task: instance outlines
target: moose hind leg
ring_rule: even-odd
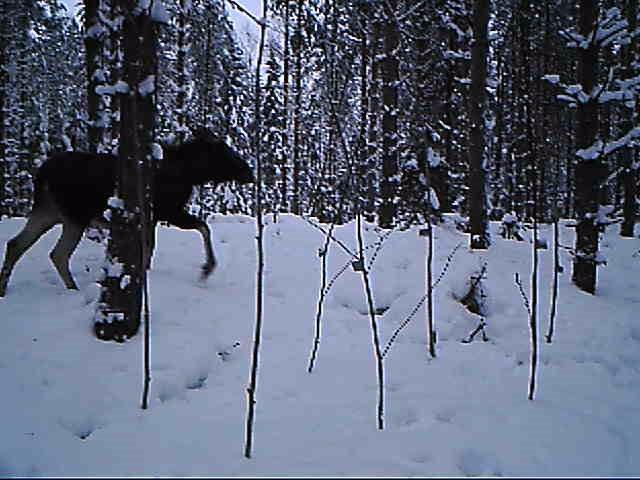
[[[75,250],[82,236],[84,228],[70,222],[63,223],[63,231],[54,248],[50,253],[50,258],[67,289],[77,290],[78,288],[71,274],[69,267],[69,261],[72,254]]]
[[[200,233],[202,237],[205,251],[206,258],[206,262],[202,267],[202,279],[207,278],[213,271],[216,267],[217,263],[213,250],[211,238],[211,234],[210,230],[208,226],[205,222],[201,222],[201,224],[197,228]]]
[[[32,213],[26,224],[20,233],[6,243],[5,255],[2,267],[0,271],[0,297],[5,296],[7,285],[12,272],[15,265],[25,252],[45,233],[53,227],[57,222],[53,216],[37,211]]]

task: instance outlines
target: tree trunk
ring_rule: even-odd
[[[359,169],[357,181],[357,201],[360,205],[364,205],[365,189],[367,173],[368,150],[366,145],[367,143],[367,126],[368,106],[370,102],[368,84],[369,48],[367,39],[368,35],[368,28],[369,10],[366,5],[361,7],[359,12],[360,20],[360,31],[361,35],[360,42],[360,106],[359,129]]]
[[[257,380],[264,305],[264,247],[263,234],[264,230],[262,201],[263,201],[262,141],[261,92],[261,85],[260,70],[262,63],[266,31],[266,26],[263,22],[260,26],[260,37],[255,77],[255,122],[258,130],[255,141],[256,175],[255,195],[256,203],[257,257],[256,280],[256,318],[253,343],[249,384],[247,390],[248,397],[247,401],[248,405],[245,436],[245,449],[244,454],[246,458],[251,458],[253,441],[253,426],[255,411]],[[262,15],[266,20],[268,12],[268,5],[267,0],[262,0]]]
[[[302,6],[304,2],[298,2],[296,25],[296,31],[294,40],[295,62],[295,93],[294,116],[294,133],[293,156],[293,184],[292,207],[292,212],[297,215],[301,214],[300,188],[301,158],[301,141],[300,137],[301,121],[302,71]]]
[[[106,264],[110,266],[103,282],[98,310],[94,327],[97,337],[103,340],[124,341],[137,333],[141,322],[142,291],[145,265],[149,263],[144,257],[148,251],[149,233],[144,227],[149,224],[149,162],[155,119],[156,51],[156,28],[147,10],[136,12],[137,0],[120,0],[125,19],[123,26],[124,79],[132,93],[123,95],[121,102],[121,127],[118,164],[116,180],[116,197],[122,201],[111,201],[111,236],[108,247]]]
[[[290,53],[290,0],[285,0],[283,44],[283,93],[284,115],[283,136],[284,134],[283,155],[280,178],[281,176],[281,206],[280,211],[284,213],[289,211],[288,183],[289,168],[288,170],[289,159],[290,143],[289,126],[290,128],[289,115]]]
[[[624,237],[634,237],[636,211],[637,179],[638,167],[634,165],[634,157],[636,153],[636,149],[632,146],[628,146],[622,151],[623,161],[623,165],[622,182],[624,190],[623,215],[624,219],[621,225],[620,235]],[[624,50],[624,56],[625,78],[629,78],[637,73],[633,67],[637,57],[637,36],[631,36],[630,43]],[[628,0],[626,16],[629,24],[628,29],[629,32],[635,32],[637,25],[637,0]],[[625,112],[626,117],[622,123],[621,130],[624,132],[631,130],[636,122],[636,114],[634,110],[628,109]]]
[[[183,142],[186,138],[188,132],[187,121],[187,100],[188,82],[187,61],[188,41],[188,28],[190,9],[190,0],[180,0],[180,7],[178,16],[177,41],[177,54],[176,63],[178,88],[176,98],[176,116],[178,141]]]
[[[8,63],[8,21],[0,22],[0,221],[4,214],[8,212],[5,203],[6,190],[5,175],[5,168],[7,161],[7,147],[6,110],[7,89],[8,77],[7,73]],[[0,18],[9,18],[8,4],[5,2],[0,2]]]
[[[380,22],[375,14],[370,19],[371,29],[368,52],[371,60],[368,95],[369,100],[367,108],[368,126],[367,149],[367,168],[369,172],[366,177],[366,201],[364,207],[364,214],[367,221],[373,222],[374,218],[376,198],[376,188],[377,156],[379,151],[379,147],[377,137],[380,99],[379,98],[379,82],[378,78],[379,68],[379,60],[376,59],[379,52],[380,34]]]
[[[486,106],[486,87],[488,44],[488,25],[490,6],[490,0],[475,0],[473,16],[474,32],[474,39],[472,48],[471,71],[470,104],[470,118],[471,122],[470,133],[469,159],[470,165],[470,196],[469,201],[470,223],[470,247],[474,249],[487,249],[490,244],[490,236],[488,228],[487,169],[487,162],[485,150],[485,129],[484,114]]]
[[[100,24],[98,13],[100,6],[100,0],[85,0],[85,10],[84,37],[86,61],[87,93],[87,105],[88,133],[89,151],[93,152],[97,152],[99,148],[103,129],[100,124],[102,119],[99,118],[100,102],[100,97],[96,92],[96,88],[99,83],[96,73],[100,68],[100,46],[103,33],[100,28]]]
[[[379,225],[383,228],[390,228],[394,225],[396,214],[396,196],[398,185],[398,95],[399,69],[399,29],[397,21],[397,0],[390,0],[384,3],[384,9],[383,13],[385,18],[383,29],[384,37],[384,59],[382,63],[382,74],[383,78],[382,97],[383,108],[382,125],[383,146],[382,151],[382,176],[380,184],[380,195],[381,203],[379,209]]]
[[[598,201],[600,197],[599,178],[603,166],[599,159],[587,160],[579,159],[575,169],[575,211],[577,221],[575,251],[572,279],[574,284],[583,291],[594,294],[596,289],[596,256],[598,249],[598,230],[594,220],[598,209]],[[576,146],[580,149],[588,148],[595,142],[598,132],[598,109],[597,101],[592,100],[585,103],[579,103],[577,109],[577,123]],[[586,94],[591,94],[596,81],[598,62],[598,48],[592,41],[588,48],[578,49],[578,82]],[[593,30],[598,16],[597,0],[580,0],[579,19],[579,33],[587,38]]]

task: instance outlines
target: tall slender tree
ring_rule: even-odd
[[[575,204],[577,225],[572,277],[574,284],[582,290],[594,294],[596,289],[596,257],[598,250],[598,227],[595,221],[598,211],[598,202],[600,198],[600,183],[604,165],[600,159],[586,155],[579,158],[575,171]],[[586,151],[594,145],[598,134],[598,99],[595,94],[598,69],[598,44],[593,38],[578,48],[578,57],[577,80],[587,100],[577,103],[577,119],[576,142],[579,149]],[[595,33],[599,9],[599,0],[579,0],[578,32],[581,38],[586,40]]]
[[[399,45],[398,0],[390,0],[382,3],[383,9],[379,13],[384,17],[383,30],[384,56],[382,63],[382,138],[382,173],[380,183],[380,192],[379,223],[382,228],[391,228],[395,221],[397,204],[396,199],[398,184],[398,155],[399,151],[398,146],[399,139],[398,132],[398,108],[399,104],[398,89],[400,64],[399,63]]]
[[[490,0],[475,0],[473,12],[473,30],[474,34],[471,59],[470,121],[471,119],[469,152],[470,174],[469,182],[470,242],[470,247],[476,249],[487,249],[490,244],[490,236],[488,228],[488,160],[485,147],[486,141],[485,137],[486,131],[485,119],[487,63],[489,50],[488,27],[490,11]]]
[[[99,12],[101,8],[101,0],[84,0],[84,36],[86,67],[87,89],[87,123],[89,150],[94,153],[98,151],[102,138],[102,129],[100,110],[100,96],[96,90],[100,83],[104,82],[104,75],[101,68],[101,48],[102,40],[106,32],[99,17]]]
[[[622,151],[622,181],[624,192],[623,220],[620,231],[622,237],[634,237],[636,210],[636,199],[638,192],[637,184],[638,180],[639,163],[634,161],[634,157],[637,153],[637,148],[630,144]],[[637,50],[638,42],[636,29],[637,29],[638,4],[637,0],[626,0],[626,17],[628,24],[627,29],[629,33],[628,44],[622,49],[624,73],[625,80],[632,81],[639,78],[637,68],[639,59]],[[638,122],[638,113],[636,109],[628,107],[623,114],[624,118],[622,125],[622,131],[630,131]]]

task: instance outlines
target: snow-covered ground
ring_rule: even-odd
[[[376,374],[370,326],[361,277],[350,268],[339,278],[325,301],[321,342],[314,372],[307,373],[319,287],[321,234],[303,220],[289,215],[266,227],[265,314],[256,410],[254,457],[248,461],[243,455],[247,387],[254,325],[255,226],[251,218],[216,216],[211,223],[220,266],[204,285],[197,280],[204,253],[197,233],[161,227],[150,281],[152,378],[149,410],[140,410],[142,378],[142,333],[126,344],[98,342],[91,334],[91,316],[96,293],[94,281],[102,260],[101,245],[83,239],[71,263],[81,292],[65,291],[47,256],[60,231],[49,232],[17,265],[5,299],[0,299],[0,475],[85,476],[155,475],[250,476],[321,475],[414,476],[462,475],[509,476],[607,476],[640,475],[640,258],[632,255],[640,249],[640,240],[621,240],[612,226],[605,236],[602,248],[609,264],[599,270],[599,290],[595,297],[577,291],[570,282],[571,261],[564,249],[557,324],[553,344],[543,343],[548,321],[552,258],[551,250],[541,251],[540,314],[540,361],[535,401],[527,400],[530,344],[528,318],[513,277],[519,271],[528,292],[531,250],[529,243],[502,240],[492,224],[494,244],[487,253],[469,252],[466,237],[449,224],[436,228],[436,276],[457,243],[463,241],[436,293],[437,359],[427,356],[424,308],[401,333],[386,358],[385,431],[376,430]],[[393,233],[384,244],[372,271],[376,307],[389,307],[379,318],[384,345],[424,293],[425,240],[414,230]],[[479,322],[455,300],[482,262],[487,261],[487,342],[460,343]],[[0,245],[17,232],[24,221],[17,219],[0,222]],[[334,244],[329,253],[329,276],[344,264],[348,256]],[[356,244],[354,222],[336,229],[336,236],[354,248]],[[562,228],[563,245],[573,244],[573,230]],[[369,245],[379,237],[372,226],[365,234]]]

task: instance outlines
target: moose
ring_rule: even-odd
[[[92,224],[100,224],[109,199],[115,190],[117,170],[117,157],[110,154],[98,154],[83,152],[63,152],[52,154],[42,165],[35,176],[33,209],[23,229],[6,244],[4,261],[0,273],[0,297],[4,296],[14,266],[26,251],[45,233],[58,224],[62,224],[62,233],[50,254],[50,259],[67,289],[78,289],[69,269],[69,260],[76,248],[85,229]],[[205,222],[187,212],[185,208],[195,186],[211,182],[215,184],[234,181],[240,184],[253,183],[255,179],[252,168],[243,158],[223,141],[215,138],[210,132],[201,129],[189,140],[179,145],[164,145],[163,157],[154,171],[152,181],[153,203],[153,227],[161,220],[182,229],[197,230],[203,238],[206,260],[202,268],[202,275],[205,279],[214,269],[216,264],[209,227]]]

